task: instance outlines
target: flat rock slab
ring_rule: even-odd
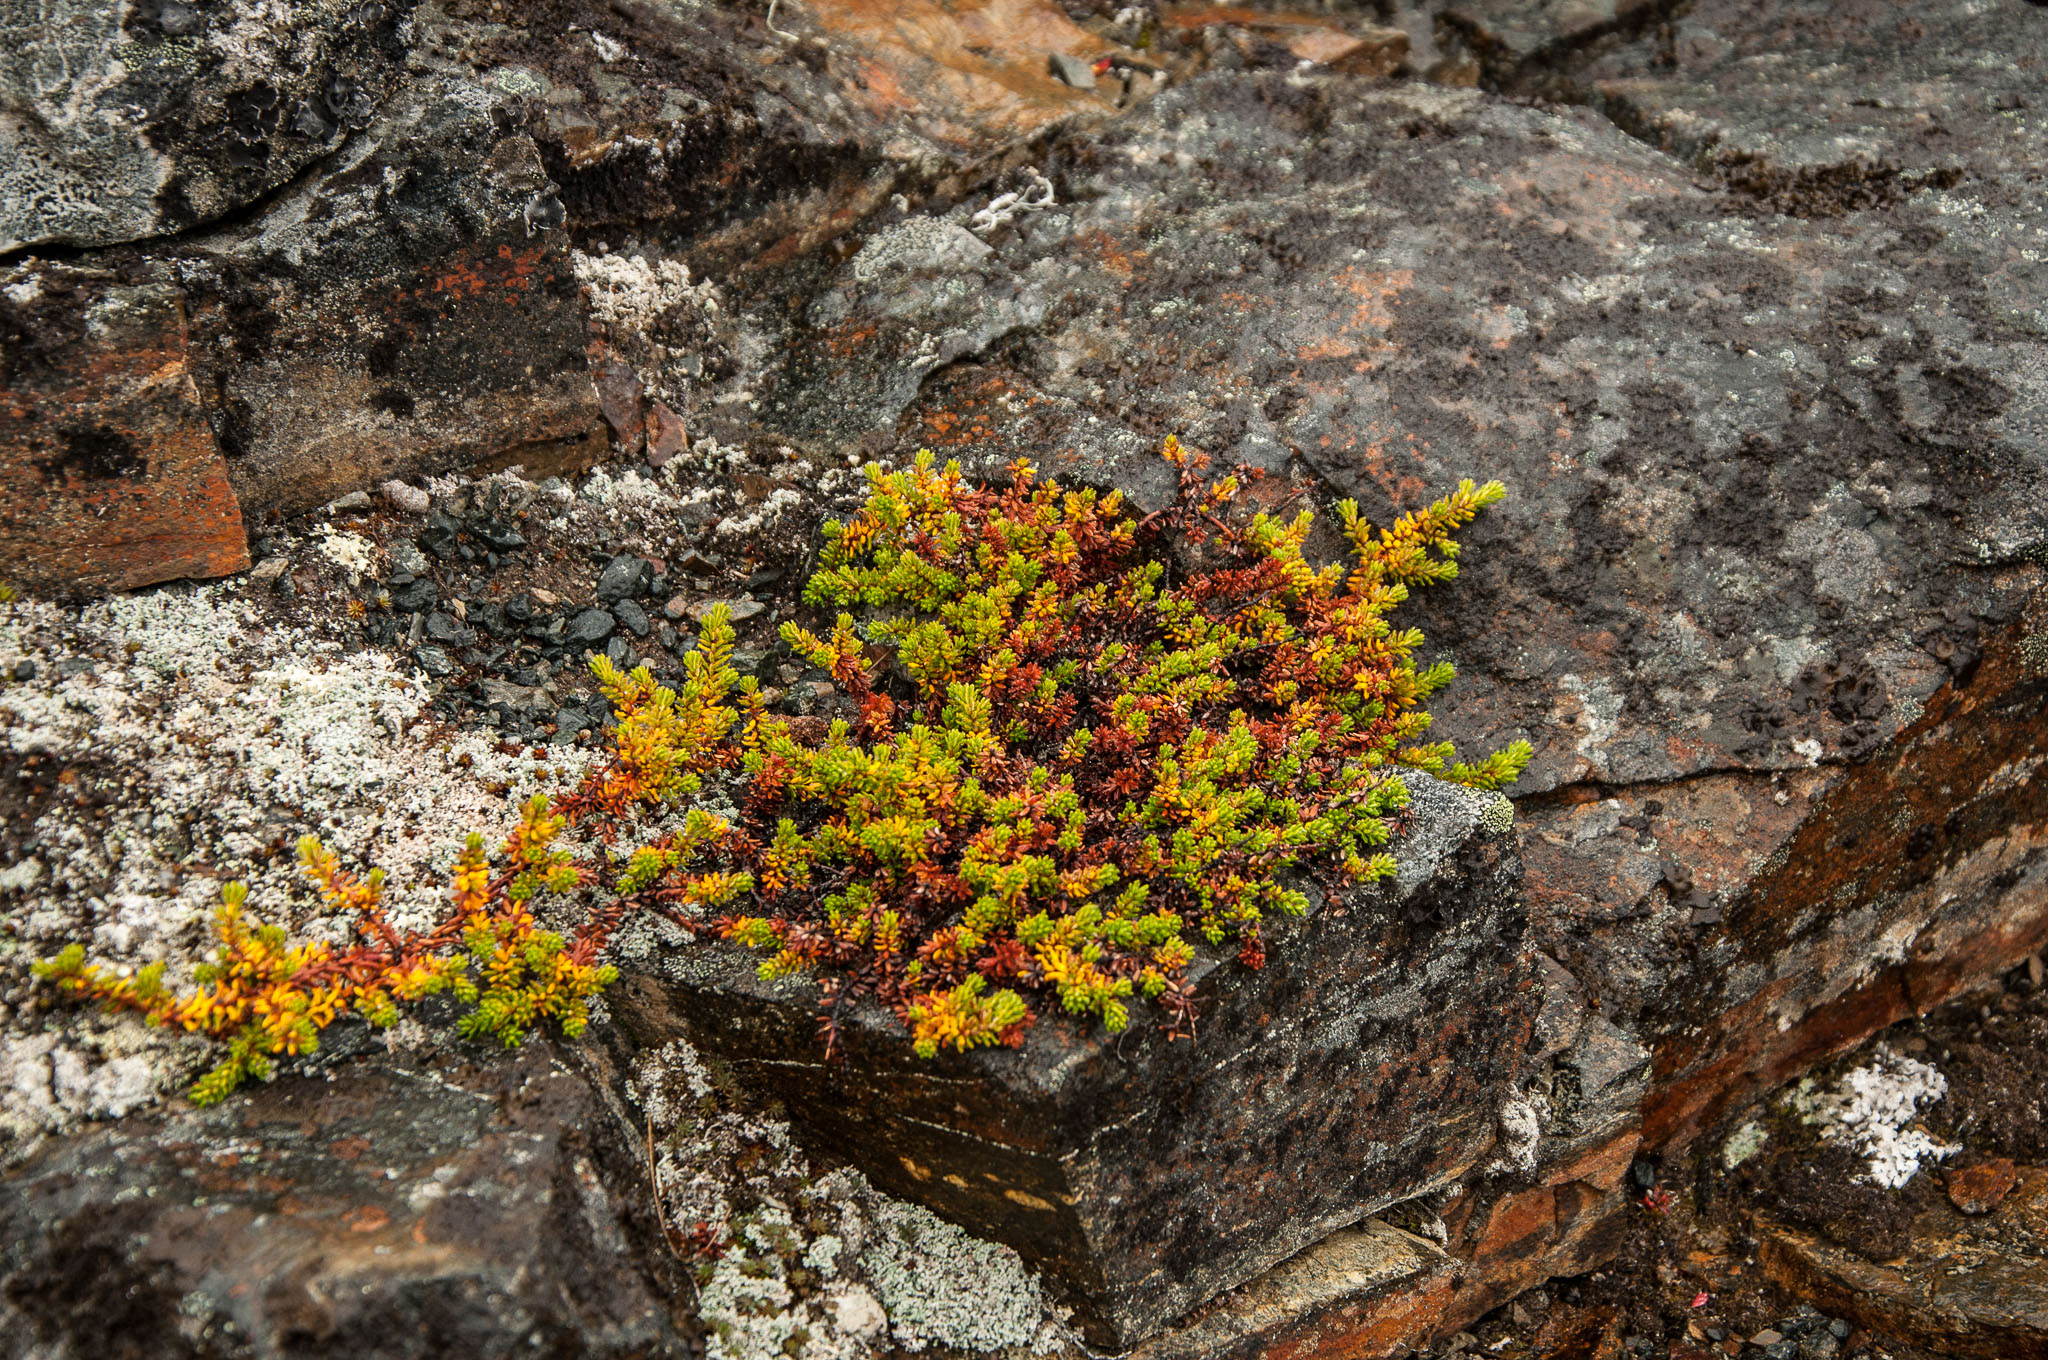
[[[180,300],[175,287],[152,279],[125,283],[104,272],[33,264],[13,272],[0,296],[0,582],[40,590],[120,590],[183,577],[215,577],[248,567],[241,509],[194,385]]]
[[[2022,1168],[2019,1185],[1991,1214],[1967,1221],[1945,1206],[1921,1214],[1914,1222],[1909,1249],[1901,1258],[1879,1264],[1817,1236],[1759,1220],[1758,1255],[1768,1276],[1828,1312],[1937,1354],[2031,1360],[2048,1357],[2048,1169]]]
[[[1929,184],[1974,200],[1992,185],[1962,186],[1961,179],[2038,170],[2047,157],[2041,75],[2048,58],[2048,11],[2025,0],[1919,0],[1911,5],[1838,3],[1815,0],[1760,6],[1736,0],[1705,0],[1675,18],[1670,28],[1604,52],[1573,68],[1567,78],[1574,92],[1608,107],[1624,127],[1790,213],[1828,215],[1892,203]]]
[[[1122,1348],[1367,1214],[1455,1179],[1492,1153],[1498,1112],[1517,1081],[1539,995],[1520,941],[1519,865],[1513,829],[1485,815],[1499,800],[1412,775],[1413,830],[1394,847],[1405,868],[1393,889],[1359,894],[1274,930],[1263,970],[1213,962],[1198,986],[1201,1011],[1194,1043],[1166,1041],[1143,1006],[1120,1038],[1044,1017],[1020,1048],[917,1060],[900,1022],[873,1006],[842,1028],[843,1059],[824,1060],[813,986],[759,981],[754,956],[714,946],[681,955],[667,975],[631,977],[613,1010],[621,1029],[647,1044],[679,1031],[785,1107],[795,1130],[817,1154],[858,1165],[876,1184],[1013,1247],[1064,1285],[1092,1342]]]
[[[439,1356],[687,1356],[688,1348],[648,1281],[633,1267],[623,1226],[597,1175],[605,1119],[587,1083],[557,1066],[537,1046],[490,1068],[419,1073],[374,1061],[334,1073],[285,1078],[214,1108],[126,1121],[105,1131],[52,1140],[0,1184],[0,1353],[187,1357],[197,1354]]]
[[[1127,1360],[1279,1360],[1283,1357],[1341,1356],[1373,1357],[1395,1353],[1399,1346],[1423,1347],[1442,1317],[1453,1286],[1457,1263],[1433,1243],[1375,1219],[1339,1231],[1261,1276],[1215,1299],[1169,1330],[1131,1350]]]

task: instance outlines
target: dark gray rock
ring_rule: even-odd
[[[415,658],[429,676],[440,678],[453,674],[458,668],[454,660],[443,647],[432,645],[422,645],[415,648],[413,654]]]
[[[437,610],[428,614],[425,620],[424,631],[429,638],[436,642],[464,646],[473,644],[477,637],[476,632],[460,623],[453,617]]]
[[[604,609],[590,608],[580,612],[570,621],[565,636],[565,642],[576,647],[588,647],[600,642],[612,635],[615,625],[614,617]]]
[[[258,200],[367,124],[398,76],[405,48],[398,35],[412,4],[315,0],[282,11],[246,0],[205,7],[68,3],[9,7],[0,20],[0,83],[14,107],[0,126],[0,251],[49,242],[91,247],[140,240],[208,223]]]
[[[824,1060],[812,985],[761,982],[755,958],[721,945],[673,955],[664,970],[623,980],[613,1011],[622,1032],[651,1045],[680,1028],[747,1082],[786,1104],[798,1134],[822,1154],[856,1164],[878,1185],[1014,1247],[1060,1280],[1095,1345],[1123,1349],[1214,1294],[1249,1279],[1336,1229],[1468,1172],[1494,1145],[1496,1112],[1519,1081],[1537,997],[1523,940],[1514,834],[1484,829],[1490,798],[1415,776],[1413,830],[1393,845],[1403,870],[1392,888],[1330,903],[1273,930],[1263,970],[1212,957],[1197,964],[1200,1013],[1194,1042],[1167,1040],[1141,1006],[1127,1034],[1109,1037],[1047,1014],[1027,1034],[1022,1048],[916,1059],[902,1024],[881,1007],[865,1006],[842,1026],[843,1058]]]
[[[637,603],[631,599],[620,599],[611,606],[611,612],[618,623],[625,627],[638,637],[646,637],[649,633],[652,625],[645,610]]]
[[[598,600],[608,604],[644,594],[648,588],[653,574],[652,564],[635,554],[619,554],[610,559],[601,572],[595,591]]]
[[[529,1357],[535,1355],[688,1356],[688,1344],[668,1311],[675,1281],[650,1276],[600,1171],[639,1172],[603,1098],[534,1043],[515,1057],[473,1068],[445,1062],[430,1074],[376,1060],[345,1065],[331,1074],[283,1077],[213,1109],[134,1118],[112,1129],[50,1141],[0,1185],[0,1354],[123,1355],[143,1360],[217,1354]]]
[[[387,546],[387,551],[393,571],[414,576],[424,575],[430,569],[428,559],[414,542],[398,538]]]
[[[431,578],[422,577],[391,586],[389,591],[393,610],[401,614],[425,612],[434,609],[439,600],[439,589]]]

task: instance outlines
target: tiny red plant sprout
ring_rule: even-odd
[[[1653,1186],[1643,1194],[1639,1201],[1640,1205],[1647,1210],[1660,1216],[1667,1214],[1675,1204],[1675,1195],[1668,1189],[1660,1185]]]
[[[675,687],[594,656],[591,668],[616,714],[602,757],[572,790],[531,801],[494,859],[474,835],[452,869],[447,916],[426,931],[398,931],[380,912],[381,874],[352,877],[314,837],[300,842],[301,863],[330,906],[354,921],[351,945],[300,944],[243,918],[244,888],[230,884],[217,920],[219,954],[179,993],[155,966],[126,979],[90,963],[75,945],[36,970],[59,987],[225,1043],[228,1055],[193,1091],[209,1101],[303,1051],[344,1011],[391,1024],[401,1004],[445,992],[465,1004],[462,1033],[513,1045],[546,1020],[573,1036],[588,1022],[588,1000],[616,977],[601,955],[630,914],[648,909],[763,951],[762,973],[817,975],[828,1052],[845,1006],[870,997],[895,1011],[920,1055],[1015,1043],[1048,1006],[1121,1032],[1138,1004],[1155,1006],[1169,1035],[1193,1035],[1198,1015],[1188,972],[1199,948],[1228,949],[1252,969],[1266,960],[1262,921],[1306,909],[1291,870],[1367,882],[1396,872],[1386,847],[1406,798],[1403,767],[1486,790],[1512,782],[1531,756],[1524,741],[1469,765],[1426,737],[1425,701],[1453,678],[1450,664],[1414,665],[1420,633],[1388,622],[1410,591],[1457,575],[1456,531],[1504,491],[1471,483],[1378,531],[1338,504],[1351,561],[1315,566],[1303,554],[1313,515],[1282,520],[1238,506],[1247,471],[1209,481],[1206,458],[1167,439],[1180,490],[1168,509],[1136,519],[1117,494],[1062,487],[1018,461],[1006,486],[973,486],[923,452],[908,470],[870,469],[866,504],[845,524],[832,524],[804,600],[836,615],[820,632],[785,622],[784,643],[830,675],[859,717],[803,739],[730,664],[735,635],[724,608],[712,611]],[[547,894],[581,915],[571,938],[539,928],[530,904]],[[580,862],[553,844],[570,827],[592,851]],[[736,816],[697,805],[709,784]]]

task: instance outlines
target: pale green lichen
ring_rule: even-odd
[[[1729,1137],[1722,1148],[1722,1163],[1727,1170],[1733,1171],[1761,1150],[1768,1139],[1768,1131],[1756,1121],[1752,1120],[1744,1124]]]
[[[1487,804],[1481,814],[1481,825],[1489,834],[1504,835],[1513,828],[1515,816],[1513,802],[1506,795],[1496,794]]]
[[[892,1200],[851,1170],[815,1177],[784,1123],[736,1112],[690,1045],[679,1040],[642,1056],[627,1091],[641,1106],[656,1142],[660,1209],[696,1267],[708,1360],[843,1360],[937,1346],[956,1351],[1051,1351],[1066,1348],[1065,1329],[1043,1300],[1038,1282],[1012,1249],[975,1238],[923,1209]]]

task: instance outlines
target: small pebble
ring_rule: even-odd
[[[644,637],[648,635],[651,629],[651,623],[644,609],[632,599],[622,599],[613,605],[611,612],[618,623],[632,632],[635,636]]]

